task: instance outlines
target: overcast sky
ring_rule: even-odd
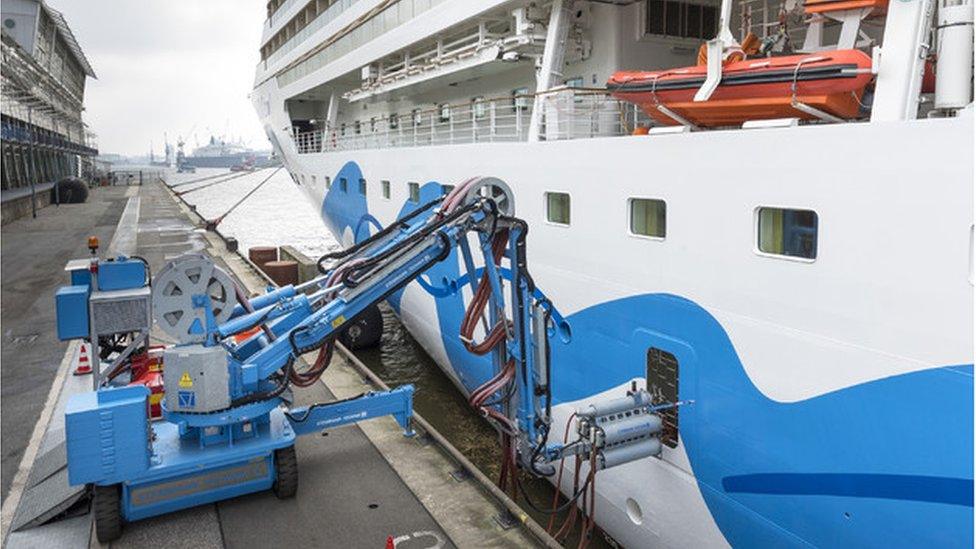
[[[84,119],[97,135],[101,153],[148,154],[151,140],[158,155],[162,153],[164,131],[175,146],[177,136],[183,135],[187,142],[186,153],[191,152],[197,139],[203,145],[211,134],[232,139],[242,138],[248,145],[262,149],[270,148],[247,96],[252,87],[265,11],[265,0],[47,0],[49,5],[62,12],[94,69],[98,79],[87,79]]]

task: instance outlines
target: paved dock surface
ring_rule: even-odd
[[[2,499],[6,498],[33,429],[41,412],[67,345],[58,341],[55,331],[54,296],[57,287],[65,283],[63,269],[68,258],[88,257],[86,245],[87,236],[94,235],[107,245],[114,234],[118,220],[127,201],[127,192],[139,191],[137,187],[109,187],[93,192],[88,203],[47,207],[39,210],[37,218],[24,217],[2,227],[2,289],[0,296],[3,335],[0,362],[3,410],[0,420],[3,435],[2,472]]]
[[[396,537],[399,549],[464,546],[523,547],[533,542],[521,528],[502,530],[493,519],[500,508],[471,482],[456,482],[449,474],[457,466],[421,438],[405,439],[392,418],[381,418],[364,424],[302,437],[297,442],[300,481],[297,498],[281,501],[268,491],[126,525],[123,536],[113,547],[358,547],[384,547],[388,535]],[[189,251],[207,252],[252,291],[264,284],[240,257],[218,247],[219,239],[199,229],[160,182],[138,187],[98,188],[86,205],[44,209],[36,220],[21,220],[3,228],[3,304],[4,330],[3,369],[4,399],[3,436],[4,454],[4,497],[8,490],[52,386],[56,376],[67,346],[55,341],[53,299],[56,287],[65,283],[64,263],[71,258],[88,256],[84,241],[90,233],[100,237],[104,248],[147,258],[155,272],[167,261]],[[90,517],[82,511],[81,516],[11,533],[4,541],[7,547],[59,547],[97,545],[91,532]],[[297,405],[345,398],[369,388],[360,377],[338,358],[328,374],[332,382],[294,391]],[[61,417],[47,410],[51,420],[39,447],[50,448]],[[67,392],[81,390],[90,379],[67,376],[59,401],[63,404]],[[37,336],[18,353],[7,337]]]

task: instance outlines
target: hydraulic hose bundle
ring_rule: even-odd
[[[653,438],[660,429],[660,421],[643,420],[656,411],[646,390],[634,386],[627,396],[576,412],[567,423],[562,444],[549,444],[552,402],[549,339],[552,322],[563,322],[552,304],[536,287],[528,270],[526,255],[527,224],[514,216],[511,188],[495,178],[469,178],[443,196],[422,205],[400,219],[348,249],[322,256],[317,263],[322,276],[295,288],[290,295],[312,288],[300,310],[286,297],[279,301],[280,308],[257,305],[262,312],[247,309],[249,316],[234,328],[244,330],[260,325],[266,336],[260,358],[269,362],[265,372],[273,372],[260,390],[233,402],[234,406],[279,396],[291,385],[306,387],[318,381],[328,367],[335,350],[335,338],[369,308],[422,276],[434,265],[448,258],[456,247],[465,266],[472,293],[459,326],[459,336],[466,350],[477,356],[491,355],[494,374],[470,393],[469,403],[497,429],[501,451],[499,486],[518,500],[519,493],[534,510],[552,515],[550,533],[555,528],[556,514],[570,510],[554,535],[563,538],[581,521],[580,547],[585,546],[595,527],[595,474],[600,470],[654,454],[660,443]],[[523,484],[521,470],[536,478],[554,476],[558,462],[557,487],[562,483],[566,457],[575,457],[572,487],[568,500],[559,505],[558,491],[550,507],[533,503]],[[275,324],[279,337],[267,324],[276,318],[300,312],[304,317],[285,332]],[[296,358],[317,349],[316,359],[306,370],[295,369]],[[479,276],[471,250],[479,251],[484,262]],[[574,420],[579,439],[566,443]],[[479,325],[483,326],[483,339],[475,341]],[[461,279],[451,282],[455,292]],[[510,302],[502,294],[511,290]],[[627,438],[619,438],[624,426]]]
[[[335,336],[322,341],[315,361],[310,368],[302,372],[292,369],[288,376],[290,382],[299,387],[307,387],[316,383],[328,367],[335,350]],[[323,297],[326,302],[330,301],[336,297],[339,289],[334,289],[339,281],[347,271],[364,260],[356,258],[346,262],[334,269],[326,279],[325,286],[327,290]]]
[[[553,531],[556,515],[569,509],[569,513],[554,535],[565,540],[582,516],[579,547],[587,546],[595,525],[595,477],[598,455],[596,451],[578,453],[570,451],[582,441],[566,444],[572,419],[567,423],[563,443],[567,453],[560,459],[557,486],[561,483],[566,455],[575,456],[573,488],[569,499],[560,506],[558,489],[550,508],[535,504],[530,498],[520,477],[520,470],[527,469],[537,478],[548,475],[536,467],[548,441],[551,412],[551,384],[548,337],[541,335],[544,357],[545,383],[527,388],[539,396],[542,409],[536,419],[537,437],[529,451],[531,455],[526,466],[519,467],[519,449],[520,437],[519,426],[510,418],[518,382],[531,385],[527,377],[530,368],[526,358],[530,352],[525,334],[525,324],[531,321],[525,315],[526,304],[542,311],[541,330],[546,331],[551,323],[552,306],[547,299],[530,297],[535,290],[534,282],[528,272],[525,255],[525,238],[528,228],[524,221],[500,215],[495,201],[488,201],[494,211],[479,229],[491,239],[491,260],[493,269],[485,268],[472,291],[472,298],[465,310],[459,330],[461,341],[469,352],[480,356],[495,352],[503,353],[503,365],[495,375],[470,393],[469,403],[494,424],[499,432],[501,463],[498,485],[517,499],[520,492],[529,507],[551,516],[549,532]],[[493,296],[493,288],[501,288],[490,279],[492,271],[497,277],[507,252],[511,254],[512,285],[527,290],[515,292],[511,319],[505,317],[504,311],[496,311],[494,325],[488,327],[484,320],[488,303],[504,303],[503,296]],[[472,178],[461,183],[447,195],[437,215],[441,218],[449,217],[468,200],[475,196],[482,184],[481,178]],[[473,340],[479,323],[484,325],[485,336],[481,342]],[[517,351],[509,351],[505,344],[513,337]],[[589,463],[588,471],[582,475],[584,461]],[[523,336],[514,335],[521,329]],[[532,305],[524,302],[533,298]]]
[[[460,337],[468,351],[479,356],[487,354],[506,338],[507,322],[503,319],[496,323],[486,335],[484,341],[477,343],[473,342],[474,332],[480,319],[483,315],[492,291],[488,271],[485,270],[480,279],[472,300],[465,312],[460,329]],[[507,244],[508,236],[508,229],[503,229],[495,235],[492,247],[493,258],[496,265],[499,265]]]

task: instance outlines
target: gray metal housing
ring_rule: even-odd
[[[194,344],[177,346],[166,349],[163,354],[166,407],[169,411],[184,412],[211,412],[229,407],[231,402],[226,351],[220,346],[208,347]]]

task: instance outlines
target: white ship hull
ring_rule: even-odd
[[[553,344],[556,434],[574,409],[587,400],[619,395],[632,380],[645,381],[648,348],[665,349],[678,359],[680,398],[695,401],[680,411],[679,444],[662,454],[598,474],[596,522],[624,546],[938,545],[971,547],[973,540],[972,490],[973,430],[972,116],[953,119],[629,137],[539,143],[475,144],[300,154],[284,131],[288,120],[265,119],[286,166],[339,240],[347,246],[410,209],[408,181],[421,184],[420,204],[441,193],[441,187],[475,175],[498,176],[514,189],[516,214],[529,222],[529,265],[537,284],[552,300],[569,327]],[[485,379],[484,362],[466,356],[457,336],[462,304],[457,296],[436,297],[440,281],[457,273],[456,257],[391,300],[406,328],[457,384],[470,389]],[[765,254],[757,250],[757,207],[809,208],[819,215],[818,254],[813,262]],[[657,198],[667,202],[667,236],[659,240],[630,234],[627,205],[630,198]],[[571,196],[570,226],[546,222],[544,192],[561,191]],[[381,181],[390,181],[391,197],[381,196]]]

